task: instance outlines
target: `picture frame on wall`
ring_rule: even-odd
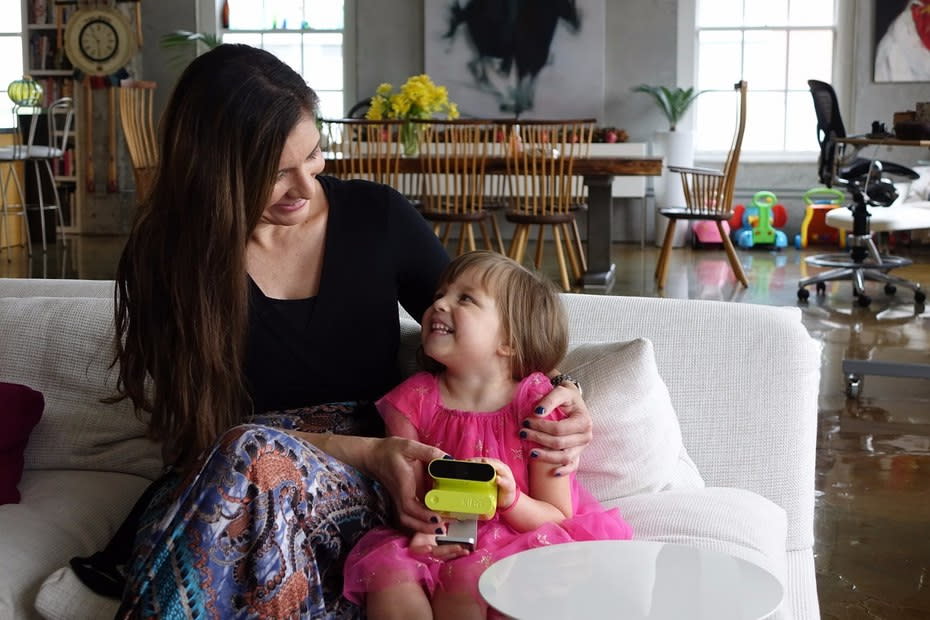
[[[873,78],[876,83],[911,82],[930,82],[930,0],[874,0],[874,67]]]

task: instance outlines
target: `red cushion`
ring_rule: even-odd
[[[29,435],[39,420],[44,410],[44,398],[41,393],[23,385],[0,382],[0,505],[19,502],[20,494],[17,487],[22,475],[24,464],[24,453]]]

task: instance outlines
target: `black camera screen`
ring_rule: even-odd
[[[444,459],[440,460],[432,461],[429,466],[429,471],[430,475],[436,478],[441,478],[488,482],[494,478],[495,472],[491,464]]]

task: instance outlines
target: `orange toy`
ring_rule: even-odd
[[[799,248],[806,248],[809,244],[834,245],[841,243],[840,231],[827,225],[825,219],[827,212],[842,205],[845,198],[844,192],[832,188],[821,187],[811,189],[804,193],[803,198],[806,205],[805,217],[802,223],[799,238]]]

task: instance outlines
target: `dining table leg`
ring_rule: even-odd
[[[614,282],[615,266],[611,261],[611,246],[613,225],[612,192],[613,175],[585,175],[584,181],[588,188],[587,233],[587,270],[582,277],[582,283],[585,289],[596,290],[609,290]]]

